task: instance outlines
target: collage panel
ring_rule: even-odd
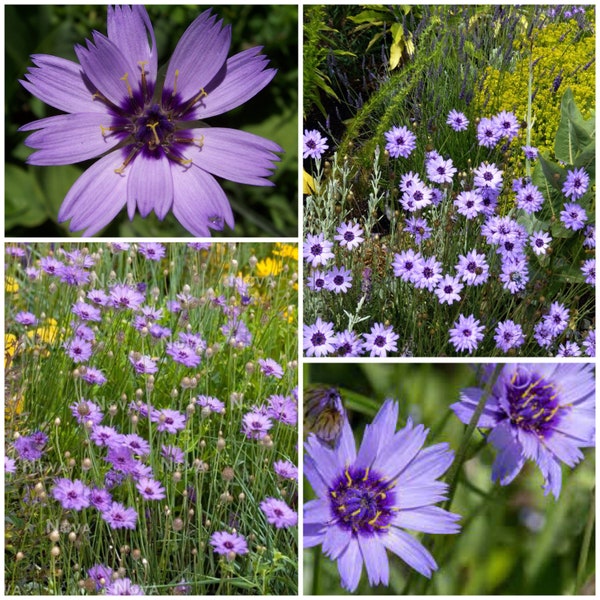
[[[5,592],[9,595],[202,595],[209,594],[296,595],[298,591],[298,305],[297,244],[251,243],[62,242],[58,243],[13,243],[5,245],[5,456],[4,460]]]
[[[308,357],[440,357],[444,356],[595,357],[595,6],[407,5],[376,6],[321,4],[304,6],[303,258],[305,270],[303,353]]]
[[[463,363],[336,363],[310,362],[304,369],[304,420],[306,437],[303,461],[304,477],[304,595],[334,596],[343,594],[378,595],[587,595],[595,593],[595,372],[593,363],[537,363],[519,362],[470,365]]]
[[[6,5],[6,104],[5,233],[12,238],[91,236],[138,238],[206,237],[215,236],[288,238],[298,236],[298,8],[296,4],[270,5],[207,5],[98,6]]]

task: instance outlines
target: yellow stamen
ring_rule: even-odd
[[[560,406],[556,406],[544,420],[547,422],[551,420],[557,412],[559,410]]]
[[[115,173],[120,174],[122,174],[124,170],[133,159],[139,151],[139,148],[135,147],[130,153],[123,163],[119,168],[115,169]]]
[[[544,412],[544,408],[541,408],[538,412],[533,415],[533,419],[536,419],[540,417]]]
[[[337,493],[335,491],[331,491],[330,494],[333,498],[337,498]]]
[[[179,75],[179,70],[177,69],[176,68],[175,72],[173,89],[172,93],[172,97],[174,97],[176,95],[177,91],[177,83]]]
[[[144,93],[144,97],[146,95],[147,91],[147,86],[146,73],[145,66],[148,65],[148,61],[138,61],[138,65],[140,66],[141,70],[141,75],[142,89]]]
[[[347,479],[348,484],[349,486],[352,485],[353,481],[349,473],[348,469],[345,470],[345,475]]]
[[[363,482],[367,481],[368,477],[369,477],[369,473],[370,467],[367,467],[365,470],[365,474],[362,480]]]
[[[381,515],[382,514],[381,511],[377,511],[375,516],[374,517],[374,518],[369,521],[368,522],[369,525],[374,525],[378,519]]]
[[[120,78],[120,80],[124,81],[127,88],[128,94],[130,98],[133,98],[133,94],[132,89],[128,81],[128,73],[125,73],[123,77]]]
[[[161,142],[161,141],[156,131],[156,127],[160,124],[157,122],[153,123],[149,123],[145,125],[151,129],[154,137],[154,144],[155,146],[159,146]]]
[[[352,512],[350,516],[354,517],[359,515],[361,511],[361,509],[358,509],[353,512]]]

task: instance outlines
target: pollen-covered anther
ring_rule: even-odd
[[[149,142],[150,147],[153,148],[160,145],[161,141],[159,136],[155,128],[159,125],[158,121],[153,123],[147,123],[146,126],[147,127],[151,129],[154,139],[154,140]]]
[[[174,141],[180,143],[194,144],[201,148],[203,147],[204,143],[205,136],[201,136],[198,138],[190,138],[176,137],[175,136]]]
[[[128,77],[128,73],[126,73],[119,79],[125,83],[129,97],[133,99],[133,91],[130,84],[129,85]]]
[[[147,94],[147,89],[146,68],[144,68],[148,65],[148,61],[138,61],[138,63],[137,63],[140,67],[141,73],[141,77],[142,89],[144,94],[144,98]]]

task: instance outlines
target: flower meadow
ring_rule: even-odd
[[[71,232],[145,237],[183,235],[207,237],[214,233],[283,236],[296,231],[296,210],[289,200],[296,197],[297,100],[296,95],[297,67],[295,45],[297,37],[297,6],[266,6],[252,10],[191,7],[159,8],[137,6],[48,8],[14,7],[7,14],[11,39],[10,80],[15,74],[10,94],[24,108],[12,110],[11,135],[18,146],[7,174],[7,231],[17,227],[53,227],[62,235]],[[248,186],[260,186],[259,192],[248,191]],[[125,209],[131,223],[124,223]]]
[[[97,594],[116,595],[297,594],[297,451],[298,447],[297,246],[288,244],[130,243],[7,244],[6,248],[5,317],[5,551],[5,590],[7,594],[64,595]]]
[[[346,97],[321,91],[328,101],[305,106],[304,154],[305,166],[305,195],[303,257],[305,266],[304,347],[305,356],[552,356],[595,356],[595,141],[593,85],[586,66],[561,72],[558,85],[538,64],[543,46],[535,43],[560,24],[563,53],[575,43],[589,49],[594,39],[594,9],[551,10],[547,7],[505,7],[496,15],[496,7],[434,7],[368,10],[323,8],[335,23],[341,9],[356,29],[335,32],[334,39],[340,52],[328,63],[330,79]],[[351,65],[342,61],[349,46],[359,54],[361,39],[358,33],[393,20],[394,44],[404,39],[405,52],[401,61],[384,58],[383,69],[368,68],[368,52],[362,62],[370,83],[360,101],[350,93]],[[552,144],[538,126],[545,117],[535,97],[544,86],[555,86]],[[507,89],[516,63],[528,65],[526,93],[513,103]],[[507,37],[497,22],[521,24]],[[370,39],[367,50],[378,46],[381,34]],[[492,94],[506,103],[492,106]],[[332,43],[317,37],[316,47]],[[309,57],[314,50],[309,44],[304,50]],[[455,26],[442,27],[445,18]],[[339,123],[343,111],[351,115]]]
[[[595,515],[595,372],[592,364],[547,363],[461,364],[328,364],[312,362],[305,371],[305,429],[309,430],[304,449],[304,594],[334,595],[344,593],[406,595],[593,594],[595,571],[594,519]]]

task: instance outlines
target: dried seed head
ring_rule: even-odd
[[[23,552],[19,551],[19,553],[18,551],[15,557],[15,560],[18,562],[24,559],[25,556]]]
[[[223,437],[219,437],[217,443],[217,450],[222,451],[220,450],[224,450],[226,446],[226,442],[224,438]]]
[[[51,541],[55,543],[59,541],[60,537],[60,532],[57,530],[53,530],[48,536]]]
[[[255,365],[253,362],[249,362],[245,365],[245,369],[247,373],[248,374],[253,374],[255,370]]]
[[[56,558],[60,555],[60,548],[57,546],[53,546],[50,553],[52,554],[50,555]]]
[[[178,532],[182,530],[184,526],[184,522],[181,518],[177,518],[173,520],[172,527],[174,531]]]
[[[74,532],[70,532],[68,536],[68,540],[71,542],[75,542],[77,538],[77,534]]]
[[[141,557],[141,550],[139,549],[134,549],[132,552],[132,558],[135,560],[139,560]]]
[[[92,462],[90,458],[84,458],[82,462],[82,470],[87,471],[91,469],[92,467]]]

